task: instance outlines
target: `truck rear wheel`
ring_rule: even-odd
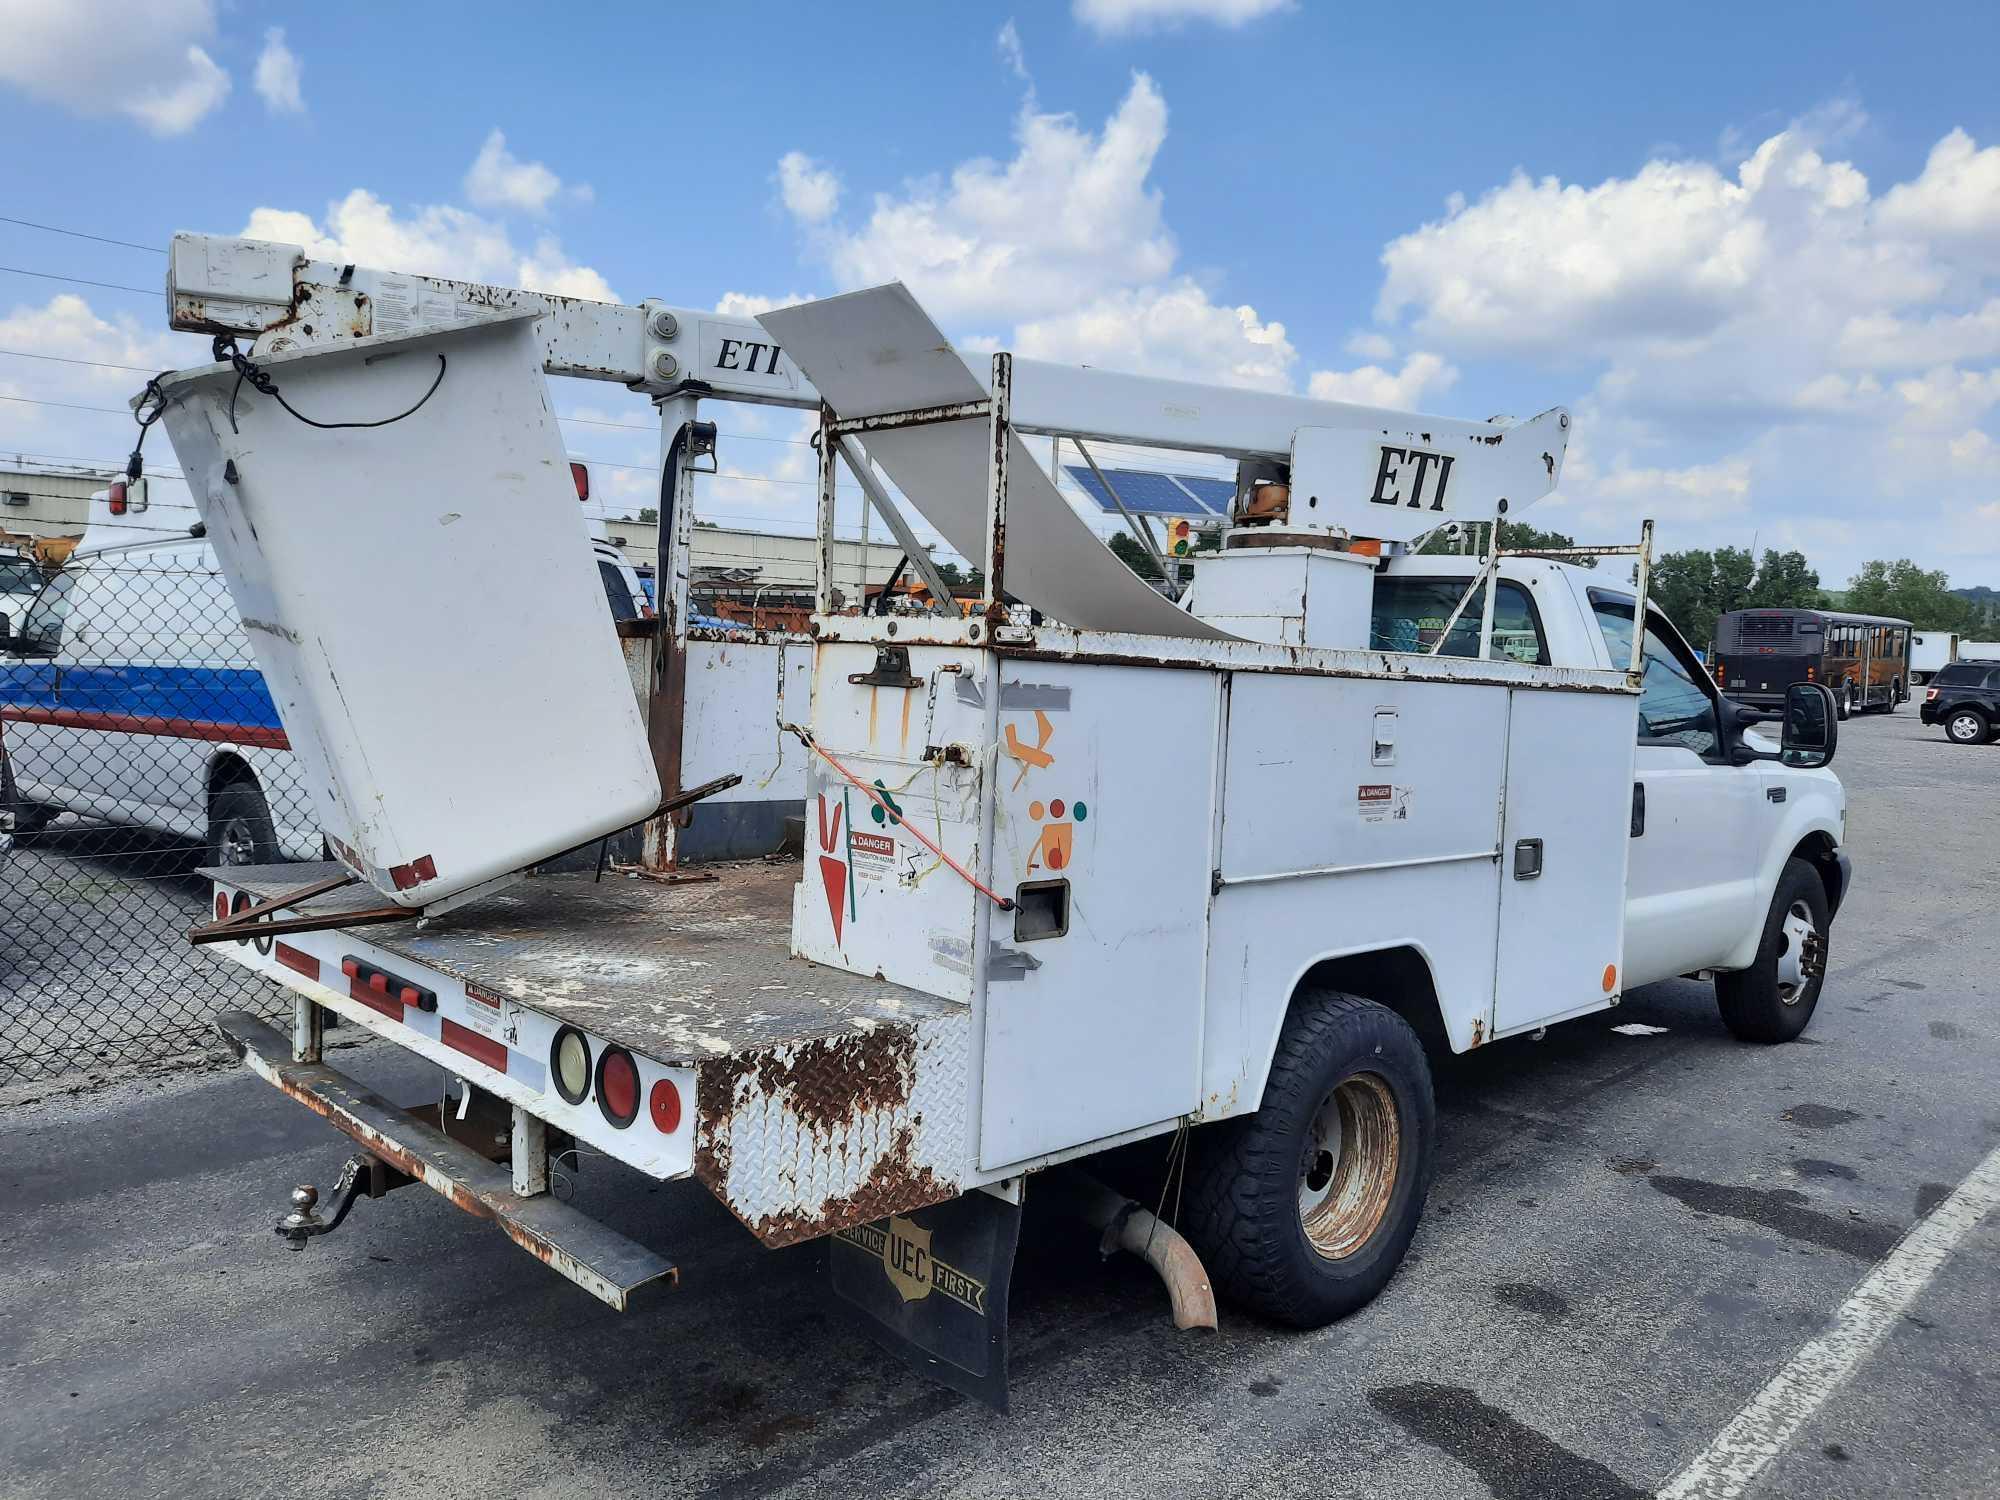
[[[1377,1002],[1324,990],[1297,999],[1278,1043],[1261,1108],[1250,1117],[1221,1124],[1197,1139],[1185,1228],[1220,1291],[1234,1301],[1278,1322],[1301,1328],[1319,1327],[1362,1307],[1381,1291],[1402,1261],[1421,1215],[1432,1174],[1435,1130],[1432,1085],[1421,1043],[1405,1020]]]
[[[1763,1043],[1787,1042],[1801,1035],[1810,1021],[1823,984],[1830,919],[1825,889],[1814,867],[1796,858],[1788,860],[1779,880],[1756,959],[1748,969],[1718,974],[1715,982],[1719,1009],[1724,1023],[1738,1039]]]

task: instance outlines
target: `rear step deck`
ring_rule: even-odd
[[[492,1219],[515,1242],[613,1308],[624,1311],[631,1293],[653,1281],[675,1282],[678,1272],[671,1261],[611,1230],[547,1193],[524,1197],[514,1192],[510,1171],[326,1065],[290,1061],[290,1041],[246,1012],[229,1012],[217,1019],[218,1030],[246,1067],[343,1130],[370,1153],[474,1216]]]
[[[790,955],[791,906],[799,864],[758,861],[705,867],[716,881],[671,885],[617,876],[560,875],[530,878],[435,918],[280,939],[321,955],[324,982],[338,987],[339,951],[355,951],[422,984],[434,975],[444,1017],[466,985],[695,1077],[692,1170],[767,1245],[783,1245],[957,1196],[970,1161],[970,1021],[967,1007],[881,980],[806,962]],[[341,872],[331,863],[211,869],[210,877],[261,901]],[[357,885],[314,899],[300,909],[321,914],[379,906],[374,891]],[[352,1006],[340,1007],[363,1026],[409,1044],[405,1027]],[[220,947],[310,994],[316,989],[230,943]],[[552,1089],[528,1107],[561,1124]]]

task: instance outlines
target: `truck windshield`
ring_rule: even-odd
[[[0,556],[0,594],[10,594],[32,596],[42,588],[43,576],[39,568],[32,560],[16,556]]]

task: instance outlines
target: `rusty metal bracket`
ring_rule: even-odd
[[[422,910],[393,904],[359,910],[273,917],[268,914],[358,883],[359,876],[345,874],[316,881],[232,912],[229,916],[194,926],[187,935],[192,946],[323,930],[383,924],[421,917]]]
[[[923,686],[922,680],[911,674],[909,652],[906,646],[877,644],[874,667],[869,672],[849,674],[848,680],[851,685],[913,689]]]

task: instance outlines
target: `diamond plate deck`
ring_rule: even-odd
[[[585,874],[533,877],[436,918],[369,928],[368,940],[379,947],[514,999],[667,1064],[683,1065],[817,1039],[831,1039],[963,1014],[963,1007],[895,984],[794,959],[789,953],[792,892],[800,876],[797,863],[756,861],[703,867],[719,880],[671,886],[607,873],[600,882]],[[342,872],[331,863],[274,865],[207,872],[263,898]],[[303,910],[319,913],[378,906],[379,895],[363,885],[312,900]]]

